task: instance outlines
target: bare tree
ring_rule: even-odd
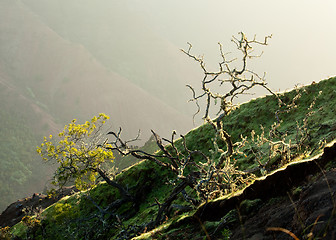
[[[223,47],[219,42],[219,49],[222,60],[219,64],[217,71],[208,71],[203,57],[198,57],[191,52],[193,46],[188,42],[188,49],[181,51],[199,64],[204,74],[201,84],[201,92],[197,94],[194,86],[186,85],[192,92],[191,102],[195,102],[197,109],[194,118],[203,111],[203,120],[213,129],[214,135],[212,141],[213,149],[206,153],[196,149],[189,149],[187,140],[184,135],[180,135],[180,139],[175,139],[177,134],[173,131],[170,139],[162,138],[152,130],[153,136],[160,151],[156,153],[149,153],[130,147],[130,143],[138,140],[140,132],[133,140],[123,140],[121,135],[122,129],[117,132],[112,131],[108,133],[114,138],[109,144],[109,150],[117,151],[123,156],[131,155],[139,159],[147,159],[173,172],[176,177],[176,183],[171,192],[162,203],[156,202],[159,208],[156,218],[145,227],[150,230],[161,223],[179,194],[182,194],[186,202],[196,207],[202,202],[236,190],[248,184],[255,178],[254,171],[242,171],[237,168],[234,156],[244,154],[242,148],[246,148],[247,138],[242,136],[240,141],[234,141],[224,125],[227,116],[237,107],[234,103],[235,98],[248,93],[255,87],[262,87],[277,99],[281,110],[274,113],[277,120],[270,129],[269,137],[265,136],[264,131],[255,141],[253,133],[251,143],[260,147],[253,153],[259,163],[257,170],[263,170],[268,162],[262,164],[261,146],[265,143],[269,145],[269,160],[273,154],[278,154],[284,159],[290,159],[292,147],[299,148],[305,140],[306,118],[303,127],[298,127],[297,140],[296,144],[286,141],[286,135],[281,133],[277,130],[280,125],[279,115],[280,111],[289,111],[296,107],[296,101],[300,96],[295,96],[291,102],[287,104],[282,101],[280,96],[271,90],[266,84],[265,73],[261,76],[248,68],[248,61],[261,56],[262,52],[256,55],[254,51],[254,46],[266,46],[271,36],[266,36],[263,41],[257,41],[256,36],[250,41],[245,34],[241,32],[238,37],[233,37],[232,41],[242,56],[238,59],[228,59],[228,54],[223,52]],[[192,188],[197,195],[190,196],[185,192],[187,187]],[[224,93],[215,92],[215,87],[225,87]],[[215,109],[217,113],[216,118],[211,118],[211,114]],[[204,109],[201,108],[200,100],[205,101]],[[240,67],[235,66],[236,62],[240,63]]]
[[[203,118],[205,121],[212,125],[217,133],[217,137],[225,142],[227,147],[226,151],[219,160],[216,167],[217,169],[222,168],[225,160],[230,158],[234,153],[234,145],[237,145],[241,147],[241,143],[233,144],[230,134],[224,130],[222,123],[225,117],[231,113],[236,107],[233,100],[243,94],[245,94],[254,87],[259,86],[265,89],[272,94],[277,96],[267,85],[265,77],[265,72],[262,76],[247,68],[247,61],[250,59],[260,57],[263,52],[257,55],[252,55],[254,52],[254,45],[266,46],[272,35],[266,36],[263,41],[256,40],[256,36],[250,41],[243,32],[239,32],[240,38],[237,38],[233,36],[232,41],[236,46],[238,50],[242,55],[240,69],[236,69],[238,68],[232,65],[239,59],[227,59],[228,53],[224,53],[222,44],[219,42],[219,49],[222,59],[216,72],[208,71],[203,57],[198,57],[191,53],[192,45],[188,42],[189,48],[186,50],[182,50],[185,54],[197,62],[198,62],[203,71],[204,75],[201,85],[202,90],[200,94],[197,94],[192,86],[187,85],[194,95],[190,101],[194,101],[197,105],[198,109],[194,116],[196,116],[201,110],[198,101],[201,99],[205,98],[206,103],[205,112]],[[219,101],[220,103],[217,115],[219,116],[215,119],[210,119],[210,110],[211,106]],[[230,89],[225,89],[225,93],[216,93],[212,90],[212,86],[217,83],[220,86],[224,85]]]
[[[217,71],[209,71],[203,57],[198,57],[192,53],[192,45],[188,42],[188,48],[181,51],[201,66],[204,75],[201,81],[200,93],[198,93],[193,86],[187,85],[193,94],[190,101],[196,103],[197,109],[194,118],[201,112],[206,125],[212,132],[211,147],[208,151],[204,152],[189,144],[186,136],[182,135],[176,140],[177,134],[174,130],[169,139],[160,137],[156,132],[152,130],[153,137],[160,151],[155,153],[149,153],[130,145],[139,139],[140,131],[134,139],[124,140],[122,136],[122,129],[108,132],[108,138],[96,144],[86,146],[79,136],[88,136],[95,131],[90,122],[79,126],[71,125],[60,136],[66,136],[66,141],[60,141],[58,147],[46,140],[38,150],[47,161],[49,156],[56,156],[62,165],[56,176],[56,181],[62,183],[71,177],[75,177],[86,182],[88,173],[94,182],[97,174],[109,184],[119,190],[121,197],[104,208],[87,195],[87,197],[97,209],[100,214],[92,216],[102,222],[106,222],[104,217],[109,216],[115,219],[118,227],[122,228],[121,239],[128,239],[136,233],[151,229],[162,223],[172,208],[176,207],[173,203],[179,196],[183,196],[189,210],[198,207],[201,203],[239,189],[249,184],[255,177],[255,171],[266,171],[266,166],[275,153],[280,155],[282,159],[287,160],[291,158],[293,148],[301,149],[307,139],[307,123],[316,99],[312,102],[309,112],[303,120],[303,126],[297,125],[296,144],[286,140],[287,135],[278,130],[281,123],[279,114],[296,108],[296,100],[300,97],[298,93],[289,104],[284,103],[279,95],[275,93],[266,85],[265,73],[260,75],[248,68],[248,61],[261,56],[262,52],[255,54],[255,46],[266,46],[271,36],[266,36],[262,41],[258,41],[255,35],[250,41],[245,34],[240,32],[237,38],[233,36],[232,41],[242,57],[229,59],[229,54],[224,52],[223,47],[219,42],[219,50],[221,58]],[[124,226],[122,221],[131,216],[119,216],[115,213],[126,202],[132,202],[133,216],[139,209],[137,184],[128,191],[128,186],[124,187],[117,179],[110,178],[109,174],[101,167],[104,162],[116,152],[122,156],[132,156],[138,159],[150,161],[167,170],[174,176],[171,192],[162,200],[156,200],[153,206],[158,206],[158,212],[154,219],[145,225]],[[225,124],[227,118],[236,107],[234,100],[244,94],[248,94],[255,86],[263,88],[275,97],[282,108],[275,112],[276,122],[271,126],[268,137],[263,128],[259,136],[252,131],[249,147],[246,147],[248,141],[247,137],[241,136],[241,140],[233,140]],[[236,156],[244,154],[244,150],[249,149],[258,163],[256,170],[246,171],[239,170],[236,163]],[[267,143],[270,150],[266,153],[261,149]],[[76,142],[81,146],[77,149],[68,146],[76,146]],[[210,115],[214,112],[217,112],[215,119]],[[220,88],[224,89],[221,94],[216,91]],[[206,103],[200,105],[200,100]],[[268,157],[266,164],[263,160]],[[177,206],[181,209],[186,206]]]
[[[217,71],[209,71],[207,68],[203,57],[198,57],[191,53],[192,45],[188,43],[189,46],[187,50],[180,49],[181,51],[194,60],[198,62],[204,74],[201,84],[201,88],[202,90],[200,94],[196,94],[194,87],[187,85],[193,93],[193,97],[190,101],[195,101],[198,107],[197,114],[201,111],[200,106],[198,103],[199,100],[205,98],[206,105],[203,119],[207,120],[210,119],[210,115],[209,111],[212,105],[218,101],[220,102],[218,113],[220,121],[224,116],[229,114],[236,107],[233,103],[233,100],[242,94],[246,94],[250,90],[256,86],[260,86],[264,88],[272,94],[277,95],[268,88],[265,77],[265,72],[262,76],[247,68],[247,61],[250,59],[260,57],[262,52],[258,55],[252,55],[254,51],[253,45],[259,45],[266,46],[268,43],[268,39],[272,37],[272,35],[265,37],[263,42],[257,41],[255,35],[252,40],[248,40],[244,33],[240,32],[240,39],[233,36],[232,41],[236,46],[238,50],[243,56],[240,60],[242,65],[240,69],[233,65],[239,59],[227,59],[228,53],[224,53],[222,44],[218,43],[222,60],[219,64]],[[225,85],[231,89],[226,89],[224,94],[214,92],[211,87],[216,83],[220,86]]]
[[[263,87],[272,94],[278,96],[268,88],[265,79],[265,74],[261,76],[247,68],[247,60],[263,55],[252,55],[254,45],[266,46],[271,36],[266,36],[262,42],[258,41],[255,36],[252,40],[249,40],[244,33],[239,33],[239,38],[233,37],[232,41],[242,55],[241,60],[241,66],[239,69],[233,65],[237,59],[227,59],[227,55],[223,50],[223,46],[219,43],[219,49],[222,59],[219,65],[218,71],[212,72],[207,70],[205,62],[203,58],[197,57],[191,53],[192,45],[188,42],[189,48],[186,50],[181,50],[189,57],[198,62],[204,74],[201,84],[201,93],[197,94],[193,86],[187,85],[192,92],[193,96],[191,100],[196,103],[198,109],[194,117],[201,111],[199,100],[205,99],[205,106],[203,118],[213,128],[215,135],[213,142],[214,149],[210,156],[198,150],[192,150],[187,147],[187,140],[182,134],[178,144],[175,140],[176,134],[174,130],[170,139],[162,138],[152,130],[152,133],[160,150],[158,154],[147,153],[143,151],[131,148],[129,143],[137,140],[139,136],[129,141],[122,140],[121,133],[121,129],[117,132],[112,131],[108,133],[114,137],[113,141],[109,142],[110,150],[118,151],[123,156],[131,155],[139,159],[146,159],[172,171],[175,174],[178,181],[171,193],[163,203],[158,203],[159,209],[157,217],[147,227],[152,228],[160,223],[178,194],[183,194],[187,200],[197,206],[201,201],[186,195],[185,188],[188,186],[196,192],[203,201],[220,195],[247,183],[252,179],[250,174],[238,170],[232,157],[235,154],[239,154],[241,148],[245,146],[246,138],[242,137],[241,141],[233,142],[231,136],[223,127],[223,121],[236,107],[233,102],[233,100],[257,86]],[[220,86],[230,86],[229,90],[226,89],[224,94],[216,93],[212,90],[212,85],[216,83]],[[210,110],[218,100],[220,103],[216,119],[210,119]],[[219,141],[225,142],[226,149],[219,148]],[[197,156],[201,161],[193,161]]]

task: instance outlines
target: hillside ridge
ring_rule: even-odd
[[[311,115],[309,129],[309,149],[295,158],[297,162],[289,163],[284,170],[277,170],[281,165],[280,160],[274,159],[271,166],[265,165],[265,170],[254,173],[259,175],[266,171],[268,175],[254,181],[251,188],[245,188],[241,195],[229,195],[213,199],[207,203],[195,208],[186,205],[183,194],[177,196],[166,216],[166,221],[152,230],[147,232],[145,226],[155,218],[159,207],[165,200],[178,183],[168,170],[148,160],[140,162],[117,175],[116,181],[124,186],[138,199],[137,206],[126,204],[119,208],[108,212],[110,202],[115,204],[120,200],[118,192],[106,184],[102,183],[88,192],[78,193],[72,196],[62,199],[48,208],[37,217],[44,224],[42,229],[40,225],[30,226],[21,222],[11,228],[11,233],[17,236],[22,236],[26,234],[34,234],[38,237],[44,231],[44,237],[53,236],[57,233],[58,239],[64,239],[69,233],[74,239],[85,238],[98,239],[102,237],[109,239],[191,239],[203,239],[209,235],[210,239],[223,239],[224,235],[233,237],[242,232],[239,228],[240,222],[248,222],[251,217],[251,212],[256,213],[259,209],[267,207],[272,211],[272,201],[276,202],[280,199],[288,199],[287,191],[294,194],[298,200],[292,201],[303,201],[307,189],[311,189],[315,183],[316,176],[324,169],[332,182],[335,163],[335,154],[336,124],[335,115],[336,77],[321,82],[300,88],[301,97],[298,103],[298,107],[289,113],[285,112],[280,116],[283,122],[279,131],[286,132],[289,137],[296,135],[295,126],[309,113]],[[264,129],[270,128],[276,119],[277,100],[271,96],[265,96],[243,104],[226,119],[225,126],[231,133],[233,139],[239,138],[239,134],[249,135],[252,130],[261,131],[257,129],[263,121]],[[184,135],[190,150],[196,149],[203,152],[210,152],[213,133],[210,126],[205,124]],[[238,167],[246,171],[253,169],[257,166],[252,154],[240,157],[237,161]],[[298,90],[281,94],[282,100],[290,102]],[[239,213],[235,212],[236,206],[246,204],[243,219],[239,219]],[[318,96],[314,108],[314,113],[310,113],[308,109],[314,96]],[[329,192],[329,200],[323,205],[333,212],[333,207]],[[332,225],[327,225],[327,236],[333,235]],[[275,227],[291,227],[292,220],[287,218],[288,225],[279,226],[271,225]],[[263,195],[262,189],[265,185],[271,192]],[[301,234],[304,230],[295,228],[289,230],[296,230],[295,234]],[[111,221],[108,228],[104,228],[104,221]],[[312,218],[307,218],[306,226],[310,225]],[[261,232],[259,226],[257,234],[264,234],[265,229]],[[286,208],[294,203],[288,200]],[[331,223],[335,219],[333,215],[327,215],[332,219]],[[181,143],[181,139],[175,142],[176,146]],[[294,209],[290,214],[290,219],[295,213]],[[77,221],[81,221],[80,225],[72,224]],[[69,227],[69,232],[65,231],[64,226]],[[309,197],[309,201],[313,204],[313,199]],[[79,219],[91,219],[86,222]],[[189,195],[191,190],[186,189]],[[328,222],[323,218],[324,224]],[[101,217],[106,218],[103,222]],[[320,232],[321,228],[316,227]]]

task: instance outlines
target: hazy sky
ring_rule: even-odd
[[[297,84],[306,84],[336,75],[336,63],[335,59],[336,49],[336,0],[285,0],[279,1],[257,0],[253,1],[245,0],[236,1],[214,0],[171,0],[167,1],[147,0],[134,0],[135,4],[131,6],[133,10],[146,19],[148,24],[174,43],[177,47],[184,48],[187,41],[193,43],[195,53],[204,54],[206,59],[213,63],[217,62],[218,52],[218,40],[231,51],[233,46],[230,42],[231,36],[242,31],[253,37],[254,33],[262,39],[265,35],[273,34],[269,46],[265,48],[263,58],[258,60],[258,71],[266,71],[270,85],[275,89],[284,90]]]

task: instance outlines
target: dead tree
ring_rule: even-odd
[[[170,193],[161,203],[157,199],[156,204],[159,208],[156,217],[143,228],[150,230],[163,222],[176,198],[181,194],[186,201],[196,208],[202,202],[237,190],[249,184],[255,178],[254,171],[247,171],[237,170],[235,156],[242,154],[248,138],[241,136],[241,141],[234,141],[225,127],[226,118],[236,107],[234,100],[244,94],[249,94],[250,90],[256,87],[262,87],[276,98],[281,109],[275,112],[276,121],[272,126],[267,137],[262,128],[262,134],[255,138],[256,133],[252,132],[250,147],[257,146],[257,151],[251,151],[259,165],[256,170],[261,171],[265,169],[272,156],[277,153],[284,159],[290,159],[293,148],[301,148],[307,137],[307,119],[313,112],[312,108],[315,103],[315,98],[309,109],[309,112],[303,121],[303,126],[297,126],[296,143],[287,140],[285,134],[278,131],[280,124],[279,113],[288,112],[296,107],[296,100],[300,98],[299,94],[294,97],[290,103],[283,102],[280,96],[271,90],[266,84],[265,73],[261,76],[248,68],[248,60],[259,57],[263,54],[254,55],[254,46],[266,46],[271,36],[266,36],[263,41],[257,41],[256,36],[250,41],[245,34],[241,32],[238,38],[233,36],[232,41],[242,56],[238,59],[228,59],[228,54],[223,52],[223,47],[219,42],[219,48],[221,59],[217,71],[208,71],[203,57],[198,57],[191,52],[193,46],[188,42],[188,49],[181,51],[199,64],[204,74],[201,84],[201,92],[198,94],[193,86],[187,85],[192,93],[191,102],[195,102],[197,110],[193,117],[195,118],[199,113],[203,113],[203,120],[214,130],[214,138],[212,139],[213,149],[207,153],[194,149],[189,149],[187,139],[182,134],[177,142],[175,130],[169,139],[162,138],[152,130],[153,136],[160,151],[156,153],[149,153],[130,147],[130,143],[138,140],[140,132],[133,140],[123,140],[121,136],[122,128],[117,132],[110,131],[108,134],[113,136],[113,141],[109,142],[109,149],[116,151],[123,156],[131,155],[138,159],[144,159],[154,162],[160,166],[170,170],[176,177],[174,186]],[[263,144],[268,144],[270,148],[268,154],[268,161],[262,163],[261,159],[265,157],[261,149]],[[188,186],[197,194],[189,197],[186,192]],[[224,93],[217,93],[214,86],[225,87]],[[212,119],[211,114],[216,109],[216,117]],[[200,100],[205,102],[205,107],[201,108]],[[238,63],[239,67],[234,64]]]
[[[159,210],[155,219],[147,225],[147,229],[151,229],[160,224],[171,205],[173,201],[177,198],[178,194],[182,193],[187,186],[195,188],[200,175],[199,171],[194,171],[184,174],[184,171],[189,165],[198,166],[193,160],[194,155],[199,155],[208,162],[209,160],[206,155],[199,151],[191,151],[186,147],[185,138],[182,134],[181,137],[184,142],[184,147],[183,151],[179,150],[175,145],[175,139],[176,133],[174,130],[170,140],[161,137],[152,130],[152,133],[155,139],[157,145],[161,151],[160,154],[151,154],[131,147],[128,143],[138,140],[139,136],[131,140],[122,140],[121,136],[122,130],[121,127],[118,132],[110,131],[108,134],[113,136],[114,140],[109,143],[110,147],[108,149],[116,151],[123,156],[131,155],[139,159],[145,159],[154,162],[160,166],[168,169],[176,175],[177,179],[181,181],[172,191],[170,195],[165,199],[163,203],[157,203],[159,206]],[[192,201],[196,206],[199,202],[193,199]],[[169,151],[167,148],[168,145],[172,147]]]
[[[195,102],[197,106],[197,111],[194,116],[201,112],[201,108],[199,102],[201,99],[205,99],[205,105],[203,118],[205,122],[211,125],[216,133],[216,137],[213,141],[215,147],[215,151],[220,154],[219,159],[213,160],[207,165],[208,169],[208,174],[201,180],[199,185],[205,185],[204,190],[209,194],[214,191],[221,191],[223,183],[233,186],[235,186],[238,180],[232,178],[234,175],[241,176],[245,174],[243,172],[236,170],[235,164],[232,158],[233,154],[239,154],[241,148],[246,144],[246,138],[242,137],[242,141],[234,142],[229,134],[222,125],[226,117],[237,107],[234,103],[234,99],[243,94],[248,94],[251,89],[258,86],[264,88],[278,99],[280,104],[282,103],[278,95],[271,90],[267,85],[265,77],[266,74],[260,75],[248,68],[247,65],[248,60],[262,56],[262,53],[254,55],[254,47],[257,45],[262,46],[266,46],[271,36],[266,36],[263,41],[257,41],[256,36],[250,41],[245,34],[240,32],[238,38],[233,36],[232,41],[235,45],[241,54],[240,67],[235,66],[238,59],[228,59],[228,53],[224,53],[222,44],[219,43],[219,49],[222,61],[219,63],[217,71],[209,71],[206,65],[203,57],[198,57],[191,52],[193,46],[188,42],[189,49],[181,51],[198,63],[203,71],[204,76],[201,82],[201,93],[197,94],[194,87],[186,85],[192,92],[192,97],[190,101]],[[210,117],[211,111],[218,102],[220,103],[217,107],[217,117],[213,119]],[[225,86],[225,93],[216,93],[213,86],[221,87]],[[217,142],[222,140],[227,145],[225,150],[218,147]]]
[[[233,104],[233,100],[243,94],[247,94],[249,90],[257,86],[260,86],[264,88],[272,94],[277,96],[267,85],[265,77],[265,73],[261,76],[247,68],[247,61],[250,59],[260,57],[262,53],[258,55],[252,55],[254,50],[252,46],[257,45],[267,46],[268,40],[272,35],[265,37],[263,42],[257,41],[255,36],[252,40],[248,40],[244,33],[240,32],[240,39],[233,36],[232,41],[236,46],[238,50],[242,54],[241,63],[241,68],[239,69],[233,65],[238,59],[227,59],[228,53],[224,53],[222,44],[218,43],[222,60],[219,64],[217,71],[209,71],[207,68],[203,57],[198,57],[191,53],[192,45],[188,42],[189,48],[186,50],[181,49],[181,51],[194,60],[198,62],[204,74],[201,84],[201,88],[202,90],[200,94],[196,94],[194,87],[187,85],[193,93],[193,98],[189,101],[195,101],[198,109],[194,116],[201,111],[198,101],[205,98],[206,105],[204,113],[203,119],[207,121],[211,121],[209,112],[213,104],[220,102],[218,113],[219,117],[217,118],[217,122],[221,121],[224,117],[237,107]],[[225,90],[225,94],[216,93],[212,90],[212,86],[217,83],[220,86],[224,85],[231,89]]]
[[[199,100],[205,99],[205,106],[203,118],[207,124],[211,125],[215,133],[215,137],[213,140],[214,150],[211,157],[198,150],[192,150],[187,147],[187,143],[185,137],[181,135],[181,143],[179,149],[175,143],[176,132],[174,130],[170,139],[161,138],[152,129],[152,133],[160,150],[160,154],[153,154],[131,148],[128,143],[138,140],[139,136],[131,140],[126,141],[122,139],[121,135],[122,129],[117,132],[112,131],[108,133],[113,136],[114,140],[109,143],[110,149],[116,151],[123,156],[131,155],[139,159],[146,159],[172,171],[179,182],[174,188],[170,194],[163,203],[158,203],[159,209],[157,216],[147,227],[152,228],[160,224],[172,203],[176,199],[178,194],[184,193],[187,186],[191,187],[203,201],[215,196],[225,193],[227,189],[234,188],[241,184],[246,184],[249,180],[249,176],[244,172],[237,170],[235,163],[232,159],[232,155],[240,153],[240,149],[245,145],[247,139],[242,137],[242,140],[238,142],[233,142],[231,136],[223,127],[223,121],[236,107],[233,102],[233,100],[243,94],[247,93],[253,88],[257,86],[263,87],[272,94],[278,96],[267,87],[265,79],[265,74],[261,76],[247,68],[247,60],[258,57],[262,54],[256,55],[252,55],[254,45],[258,45],[265,46],[271,36],[266,36],[262,42],[258,41],[255,36],[252,40],[248,40],[244,33],[239,33],[239,38],[233,37],[232,41],[242,55],[241,60],[241,67],[239,68],[233,66],[237,59],[227,59],[227,55],[223,50],[223,46],[219,43],[219,49],[222,60],[219,64],[219,69],[215,72],[208,71],[203,58],[197,57],[191,53],[192,45],[188,42],[189,48],[186,50],[181,50],[189,57],[198,62],[203,71],[204,76],[201,82],[201,93],[197,94],[193,86],[187,85],[194,95],[190,101],[196,102],[198,109],[194,117],[201,111]],[[230,86],[230,90],[225,90],[225,94],[215,93],[212,89],[212,85],[216,83],[220,86]],[[220,103],[216,119],[210,119],[210,111],[217,102],[221,102]],[[222,149],[217,144],[220,140],[226,144],[226,149]],[[195,162],[194,160],[197,155],[202,161]],[[194,204],[198,204],[201,202],[194,199]],[[170,146],[168,151],[167,143]],[[214,157],[219,155],[219,158]]]

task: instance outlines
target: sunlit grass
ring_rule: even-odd
[[[310,131],[310,148],[315,148],[318,150],[299,153],[293,159],[293,163],[317,156],[321,151],[316,147],[321,141],[332,142],[336,137],[336,121],[335,117],[336,113],[336,77],[313,85],[307,86],[300,89],[302,96],[297,103],[299,106],[289,113],[278,114],[283,122],[278,130],[288,133],[287,141],[290,139],[295,140],[296,132],[296,126],[306,115],[313,98],[322,90],[322,94],[317,98],[314,108],[315,113],[312,114],[309,121]],[[139,206],[139,212],[134,216],[124,222],[125,226],[142,224],[147,223],[155,218],[159,207],[154,202],[163,202],[174,186],[168,183],[176,178],[174,174],[152,162],[146,161],[142,161],[122,171],[116,176],[116,180],[122,184],[129,190],[131,194],[137,194],[137,187],[143,187],[144,193],[141,197],[141,202]],[[256,134],[260,134],[260,125],[263,125],[267,131],[276,120],[275,112],[278,110],[278,103],[274,96],[266,96],[243,104],[231,114],[225,118],[224,127],[232,136],[234,141],[238,141],[241,135],[250,137],[251,131],[254,130]],[[186,134],[187,147],[191,150],[198,150],[210,156],[209,150],[213,148],[212,139],[214,136],[214,131],[209,125],[204,124]],[[59,219],[68,220],[74,219],[78,216],[87,216],[91,215],[97,211],[90,201],[85,199],[84,195],[78,194],[67,199],[64,199],[57,204],[68,204],[72,207],[64,208],[65,213],[59,216]],[[105,207],[114,200],[119,197],[119,192],[102,182],[90,191],[90,195],[101,207]],[[44,214],[47,224],[47,230],[50,234],[65,228],[60,221],[52,221],[57,203],[46,210]],[[181,216],[175,216],[167,220],[167,222],[154,230],[143,234],[135,239],[150,239],[150,237],[159,232],[163,232],[173,223],[189,216],[188,213]],[[237,156],[237,165],[242,170],[252,169],[257,165],[251,156]],[[294,90],[290,92],[282,94],[281,98],[285,101],[290,101],[297,92]],[[242,190],[237,192],[231,193],[213,201],[221,200],[234,195],[240,194]],[[175,144],[183,152],[182,140],[178,139]],[[112,240],[118,232],[111,230],[110,234]],[[12,228],[22,231],[22,226],[19,224]],[[125,205],[122,211],[126,211],[133,206]],[[177,199],[176,202],[183,202],[182,199]],[[196,157],[195,161],[201,160]]]

